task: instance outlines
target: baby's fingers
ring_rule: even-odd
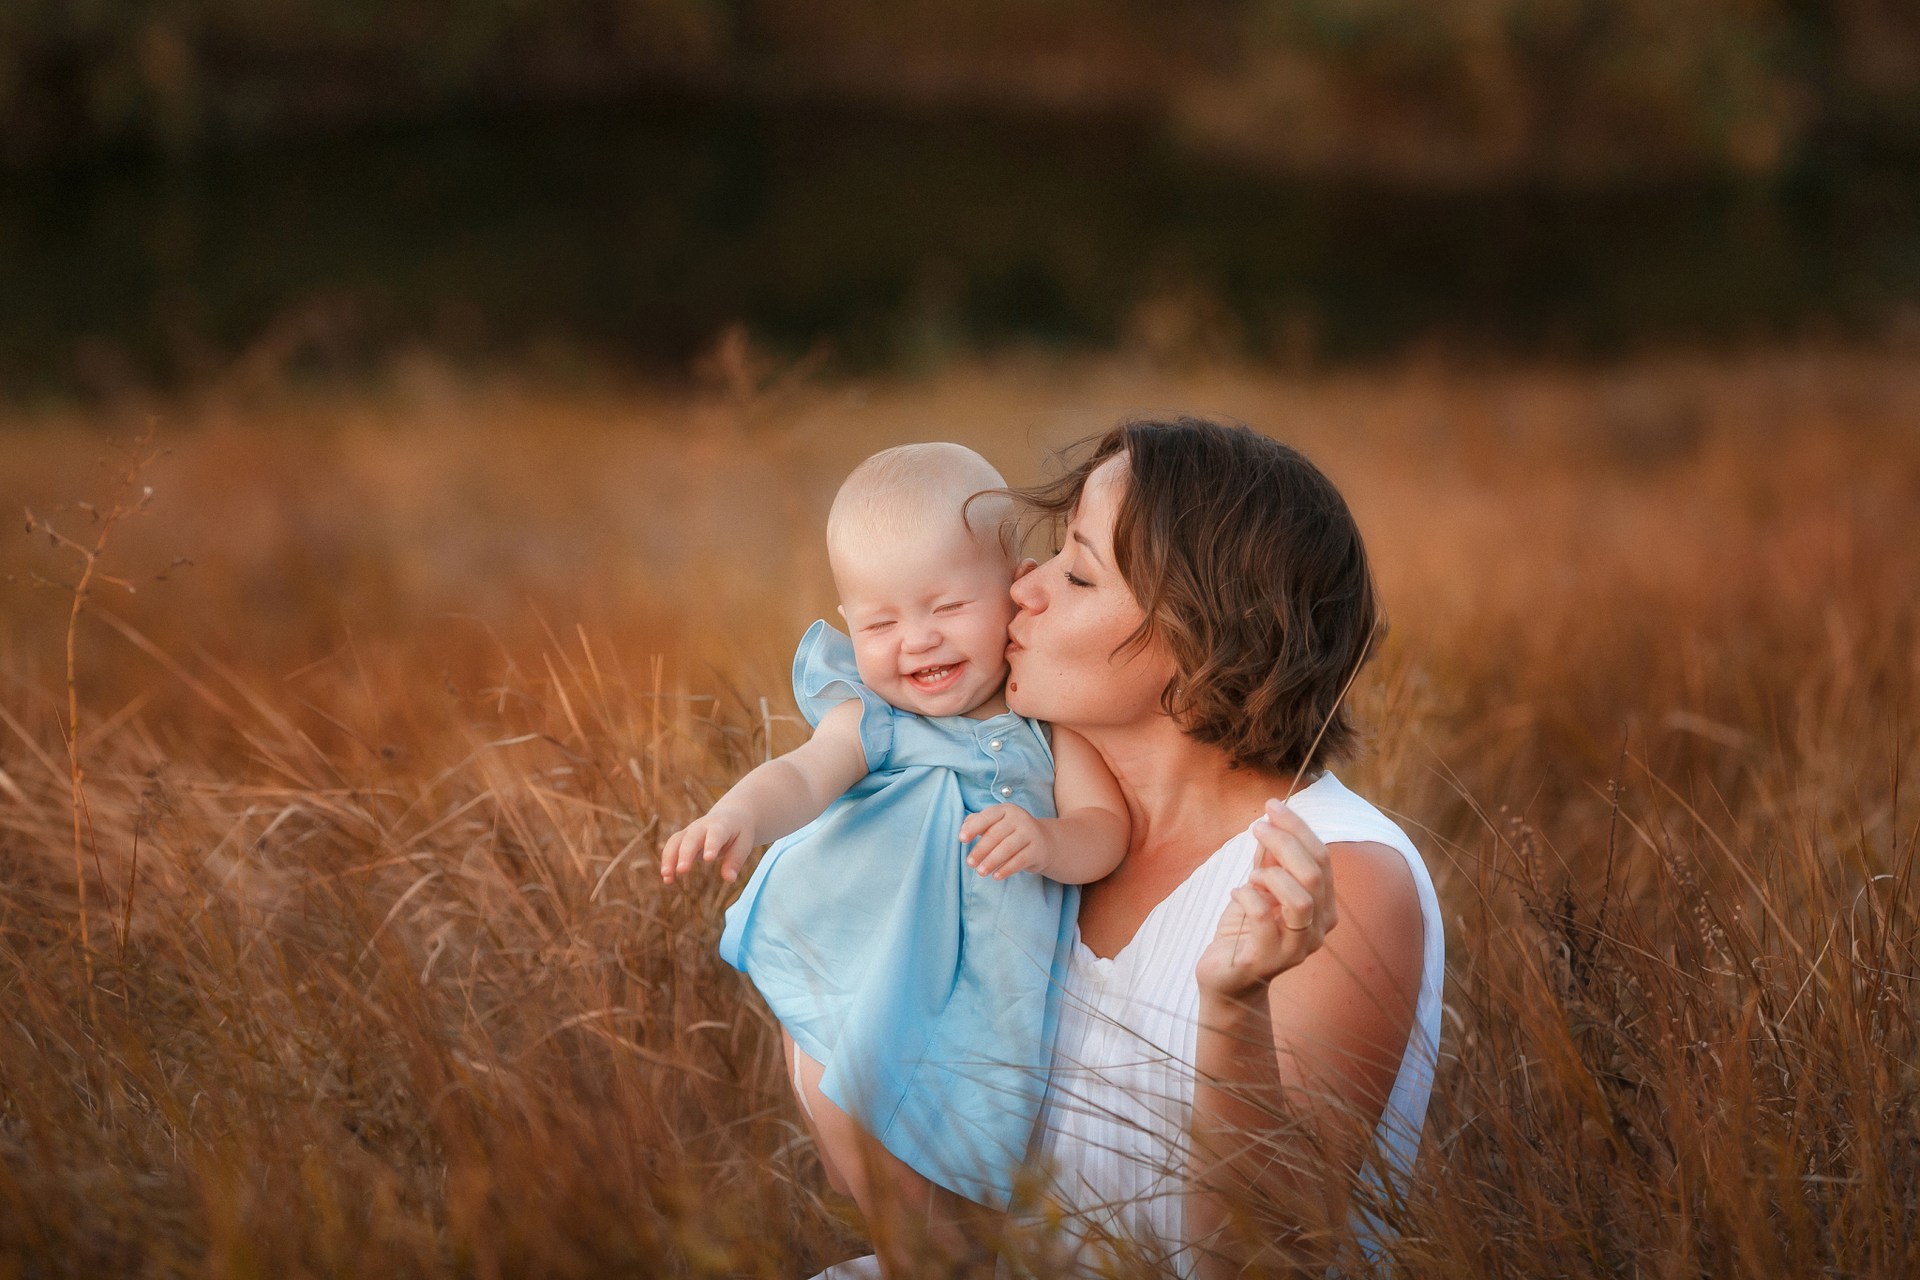
[[[983,836],[999,824],[1003,816],[997,807],[968,815],[959,829],[959,837],[962,843],[974,840]]]
[[[721,856],[736,841],[738,833],[730,830],[716,822],[707,826],[701,845],[700,857],[703,861],[712,862]]]
[[[966,856],[967,864],[985,874],[988,869],[986,865],[996,849],[1004,843],[1009,833],[1007,827],[989,825]]]
[[[660,860],[660,874],[664,881],[671,882],[679,871],[684,869],[680,863],[684,834],[684,830],[675,833],[667,840],[662,849]]]
[[[1032,860],[1027,856],[1030,851],[1030,841],[1010,836],[999,841],[991,854],[980,861],[978,868],[981,874],[990,876],[995,879],[1003,879],[1029,866]]]
[[[684,875],[691,871],[700,858],[702,843],[708,830],[704,825],[696,824],[681,833],[675,860],[675,875]]]
[[[720,873],[723,880],[731,882],[737,879],[740,867],[749,851],[749,846],[745,838],[736,834],[729,841],[720,863]]]

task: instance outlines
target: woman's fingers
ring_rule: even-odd
[[[1304,883],[1285,866],[1265,866],[1254,869],[1243,887],[1251,896],[1247,903],[1257,921],[1282,933],[1295,935],[1309,942],[1309,948],[1316,946],[1333,924],[1332,901]]]
[[[1271,902],[1267,913],[1286,929],[1296,931],[1309,929],[1315,925],[1317,902],[1313,894],[1283,869],[1270,867],[1255,870],[1249,878],[1249,886],[1265,891]]]
[[[1242,901],[1248,916],[1246,932],[1257,939],[1263,948],[1285,951],[1304,942],[1310,951],[1323,935],[1311,898],[1297,885],[1286,880],[1282,872],[1267,869],[1255,872],[1241,889],[1249,896]]]
[[[1234,995],[1261,988],[1317,951],[1336,922],[1331,877],[1325,845],[1294,815],[1270,810],[1251,828],[1260,850],[1246,882],[1232,890],[1214,937],[1195,971],[1204,988]]]
[[[1318,946],[1319,934],[1309,918],[1304,925],[1291,925],[1263,887],[1251,885],[1245,887],[1255,900],[1245,908],[1247,917],[1242,941],[1236,948],[1236,958],[1247,968],[1254,979],[1264,982],[1291,968]]]
[[[1270,899],[1249,883],[1240,886],[1231,891],[1229,912],[1238,910],[1238,918],[1222,922],[1244,934],[1256,928],[1271,915],[1273,904]]]
[[[1330,856],[1325,845],[1299,816],[1276,800],[1270,800],[1262,818],[1254,823],[1252,832],[1261,851],[1255,865],[1283,867],[1318,899],[1330,902],[1332,895],[1332,878],[1330,872]]]

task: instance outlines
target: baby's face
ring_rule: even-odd
[[[932,532],[836,556],[835,575],[862,682],[895,707],[925,716],[990,715],[1005,709],[1000,695],[1006,676],[1007,627],[1015,610],[1009,594],[1011,573],[1004,556],[957,529],[950,534]]]

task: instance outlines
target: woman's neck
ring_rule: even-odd
[[[1250,768],[1234,768],[1225,750],[1187,737],[1165,716],[1156,716],[1148,724],[1111,731],[1082,730],[1114,775],[1126,800],[1132,828],[1127,860],[1163,864],[1169,861],[1197,864],[1259,816],[1265,799],[1288,794],[1294,777]],[[1302,776],[1299,781],[1303,787],[1312,779]]]

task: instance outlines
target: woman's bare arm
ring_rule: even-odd
[[[1264,1246],[1291,1245],[1296,1255],[1314,1255],[1321,1228],[1338,1231],[1346,1219],[1346,1185],[1361,1164],[1394,1082],[1411,1028],[1422,963],[1423,923],[1412,879],[1399,852],[1381,844],[1320,845],[1294,816],[1297,826],[1264,838],[1260,865],[1223,918],[1220,933],[1201,964],[1201,1027],[1197,1045],[1193,1157],[1188,1204],[1188,1234],[1209,1247],[1202,1274],[1233,1274]],[[1264,1204],[1302,1228],[1293,1241],[1260,1240],[1236,1231],[1235,1207]]]

